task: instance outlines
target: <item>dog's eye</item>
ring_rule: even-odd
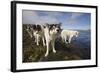
[[[46,28],[46,26],[42,26],[45,28]]]

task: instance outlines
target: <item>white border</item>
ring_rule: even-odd
[[[17,39],[16,43],[17,41],[16,54],[17,52],[16,57],[17,62],[16,60],[16,62],[17,70],[28,69],[34,69],[45,68],[60,67],[65,67],[80,66],[91,65],[95,65],[96,61],[95,63],[96,55],[96,47],[95,42],[96,44],[95,39],[97,37],[93,36],[97,34],[95,32],[96,25],[95,27],[96,23],[95,25],[96,22],[95,17],[96,13],[95,15],[96,11],[95,13],[96,10],[92,8],[93,9],[89,8],[73,7],[69,7],[65,6],[67,7],[53,6],[37,5],[20,4],[17,4],[17,13],[16,17],[17,21],[16,25],[17,27],[16,31],[17,35]],[[92,28],[91,33],[91,40],[92,38],[91,43],[91,60],[87,60],[71,61],[62,61],[56,62],[58,61],[54,62],[38,62],[26,63],[22,63],[22,9],[33,10],[40,10],[57,11],[72,12],[78,12],[91,13],[91,30]]]

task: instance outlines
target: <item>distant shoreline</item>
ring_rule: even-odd
[[[66,30],[71,30],[82,31],[91,31],[91,29],[86,29],[88,30],[82,29],[63,29]]]

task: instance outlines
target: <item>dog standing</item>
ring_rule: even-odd
[[[70,30],[62,30],[61,35],[62,41],[66,42],[64,43],[71,43],[71,41],[74,36],[77,37],[78,37],[79,33],[78,31]],[[67,41],[68,39],[68,42]]]
[[[27,25],[26,31],[27,31],[31,39],[33,36],[35,40],[35,42],[38,46],[41,38],[42,38],[43,44],[44,47],[45,45],[45,44],[44,31],[42,25],[34,24],[30,24],[32,25]]]
[[[55,46],[55,41],[57,37],[57,35],[59,32],[61,28],[60,29],[61,23],[58,24],[45,24],[47,25],[43,24],[45,25],[40,24],[42,25],[38,25],[34,24],[36,25],[33,25],[29,26],[31,25],[27,26],[27,29],[26,29],[31,38],[34,37],[35,39],[36,44],[39,45],[40,39],[41,38],[42,38],[43,44],[45,47],[46,45],[46,50],[45,57],[47,57],[49,53],[50,45],[50,43],[54,53],[56,53]],[[30,31],[31,31],[31,32],[30,33]]]
[[[54,53],[56,53],[55,46],[55,41],[57,36],[57,32],[58,33],[60,29],[60,25],[58,24],[50,24],[52,25],[46,24],[46,26],[44,26],[44,34],[46,42],[46,48],[47,46],[46,50],[45,57],[47,57],[49,53],[50,46],[50,42],[52,47]]]

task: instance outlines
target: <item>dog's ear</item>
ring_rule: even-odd
[[[42,26],[38,24],[37,26],[37,30],[40,31],[42,30],[41,27]]]
[[[35,24],[32,26],[35,31],[36,29],[36,25]]]

